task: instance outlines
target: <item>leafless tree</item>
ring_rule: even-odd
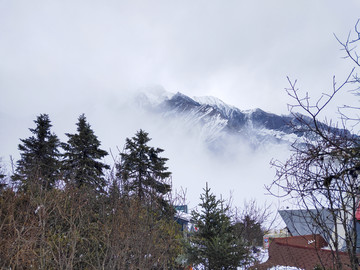
[[[354,270],[359,268],[359,260],[357,256],[360,246],[360,240],[357,232],[360,227],[359,222],[356,217],[356,212],[359,205],[360,171],[360,139],[358,135],[351,133],[347,131],[360,121],[360,117],[349,116],[349,110],[356,111],[360,108],[347,106],[339,107],[341,122],[340,126],[328,121],[321,121],[320,115],[339,92],[343,91],[349,87],[355,94],[359,94],[360,80],[356,72],[360,66],[360,59],[358,55],[356,45],[360,42],[359,20],[355,26],[355,31],[350,32],[345,43],[336,37],[345,53],[345,58],[350,60],[355,65],[344,80],[340,84],[333,76],[331,92],[322,94],[320,99],[312,103],[308,93],[304,94],[297,88],[296,82],[288,78],[289,84],[288,93],[295,103],[289,106],[291,112],[294,117],[292,124],[293,128],[299,132],[307,135],[305,140],[295,142],[292,146],[292,154],[286,162],[276,161],[271,162],[277,172],[275,180],[267,189],[275,195],[283,197],[296,204],[298,208],[307,209],[312,218],[312,222],[322,229],[333,253],[333,269],[341,269],[347,263]],[[342,261],[340,257],[341,250],[347,252],[349,256],[349,262]],[[324,220],[322,213],[325,208],[329,214]]]

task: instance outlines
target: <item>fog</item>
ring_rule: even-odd
[[[29,130],[38,114],[45,113],[50,115],[54,131],[62,140],[66,140],[64,132],[75,132],[77,117],[84,112],[105,148],[116,154],[117,147],[122,148],[126,137],[131,137],[141,128],[149,132],[153,144],[165,149],[164,155],[168,158],[174,186],[187,188],[189,202],[194,205],[207,181],[216,193],[227,197],[232,190],[234,200],[239,205],[246,198],[253,197],[265,199],[263,186],[274,178],[274,171],[268,167],[271,158],[286,158],[287,150],[276,146],[254,152],[244,144],[230,148],[232,156],[217,156],[211,154],[195,134],[191,134],[173,122],[170,127],[149,115],[131,111],[131,105],[127,104],[129,93],[152,84],[161,84],[168,91],[200,96],[212,95],[243,110],[257,108],[279,114],[288,114],[287,104],[292,102],[284,90],[289,85],[286,78],[299,79],[298,85],[303,92],[309,91],[314,101],[324,92],[332,91],[333,74],[340,83],[354,66],[342,58],[343,54],[333,34],[344,40],[357,21],[360,9],[360,1],[352,0],[345,3],[333,0],[272,1],[262,0],[251,1],[241,0],[218,1],[118,0],[99,1],[95,0],[56,0],[52,1],[36,0],[0,1],[0,155],[10,169],[10,154],[16,161],[19,157],[17,146],[19,139],[30,136]],[[345,104],[357,106],[358,100],[345,90],[338,96],[321,117],[336,118],[336,106]]]
[[[123,150],[126,138],[133,137],[138,130],[142,129],[149,133],[150,145],[164,149],[162,156],[169,159],[167,164],[172,174],[173,192],[186,192],[186,200],[180,202],[189,204],[190,209],[194,207],[199,203],[199,198],[207,182],[213,192],[220,198],[227,200],[231,198],[234,207],[242,207],[245,200],[256,199],[260,204],[267,203],[278,203],[277,199],[266,195],[265,185],[269,185],[274,178],[275,170],[271,169],[269,163],[271,159],[285,159],[289,153],[287,145],[265,145],[254,150],[247,140],[235,141],[229,138],[223,138],[225,147],[222,151],[216,153],[209,150],[209,146],[199,134],[200,127],[184,125],[183,121],[176,119],[169,121],[159,115],[150,113],[140,109],[128,95],[121,95],[120,99],[114,98],[100,98],[95,104],[87,103],[88,109],[69,112],[65,111],[61,112],[49,109],[48,113],[53,124],[52,131],[63,141],[68,140],[64,133],[75,133],[77,117],[84,112],[97,137],[102,143],[102,148],[106,150],[111,154],[105,158],[105,162],[113,165],[114,161],[119,158],[119,151]],[[2,148],[8,150],[15,161],[19,158],[19,152],[15,149],[20,142],[19,138],[26,138],[32,135],[27,128],[34,128],[35,115],[24,125],[8,125],[5,130],[17,135],[7,139],[8,144]],[[4,157],[3,161],[9,166],[9,157]]]
[[[168,165],[171,172],[174,191],[186,191],[186,202],[191,207],[195,207],[199,202],[199,198],[207,182],[209,186],[216,195],[226,200],[232,199],[234,206],[242,206],[245,200],[256,199],[260,204],[269,203],[277,204],[278,200],[271,196],[266,196],[265,185],[269,185],[274,178],[275,170],[270,167],[270,160],[275,159],[284,160],[289,154],[289,146],[284,144],[277,145],[273,144],[264,145],[254,149],[246,139],[235,140],[226,136],[222,139],[224,147],[221,152],[214,152],[209,149],[211,145],[205,142],[199,131],[201,127],[185,125],[183,120],[174,118],[170,120],[159,115],[140,110],[137,106],[124,100],[113,103],[113,107],[109,106],[104,109],[95,110],[95,114],[91,112],[89,116],[89,122],[92,119],[94,129],[106,147],[116,156],[123,148],[126,137],[132,137],[140,129],[147,131],[151,140],[150,145],[164,149],[163,156],[169,158]],[[107,119],[103,121],[105,114]]]

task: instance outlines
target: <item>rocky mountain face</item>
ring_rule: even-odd
[[[212,97],[190,97],[178,92],[175,94],[167,92],[162,89],[153,89],[150,91],[142,92],[137,97],[137,102],[141,107],[162,117],[165,121],[170,122],[177,121],[177,124],[190,131],[197,134],[208,146],[212,150],[217,151],[222,149],[230,143],[235,143],[240,141],[248,143],[253,149],[268,144],[290,144],[296,141],[301,141],[307,135],[301,131],[301,124],[297,121],[293,115],[278,115],[266,112],[260,109],[245,111],[225,103],[219,99]]]

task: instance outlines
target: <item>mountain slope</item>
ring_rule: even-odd
[[[168,123],[174,123],[186,131],[198,137],[200,141],[206,144],[207,148],[219,153],[224,153],[236,144],[247,144],[253,149],[257,149],[272,144],[285,144],[289,145],[295,142],[301,143],[306,139],[311,139],[311,134],[307,131],[308,127],[302,123],[293,115],[278,115],[266,112],[260,109],[244,111],[228,104],[217,98],[208,96],[204,97],[189,97],[179,92],[175,94],[167,92],[162,88],[153,88],[140,93],[136,100],[141,100],[142,107],[162,117]],[[323,122],[318,125],[324,125],[325,129],[332,133],[344,132],[348,133],[348,131],[326,126]],[[312,120],[308,117],[301,115],[297,115],[310,125],[313,125]]]
[[[192,201],[201,193],[206,181],[218,194],[226,195],[231,191],[240,206],[242,198],[263,198],[265,193],[264,186],[272,184],[274,172],[269,163],[272,159],[285,161],[291,153],[289,146],[296,141],[301,143],[311,137],[303,130],[307,130],[291,115],[278,115],[266,112],[260,109],[249,110],[245,111],[230,105],[214,97],[190,97],[181,93],[168,93],[163,89],[158,89],[149,93],[145,91],[139,94],[135,99],[139,107],[135,107],[133,101],[131,104],[134,111],[143,117],[139,127],[144,128],[153,134],[154,142],[166,151],[166,155],[169,159],[169,167],[173,174],[175,186],[188,188],[188,194]],[[128,122],[136,122],[137,118],[130,114],[125,116]]]
[[[167,93],[164,89],[160,90],[145,92],[140,93],[142,107],[155,113],[160,115],[168,122],[172,122],[176,121],[186,129],[195,133],[213,150],[221,150],[225,144],[229,144],[229,138],[232,142],[240,140],[248,142],[252,147],[256,148],[263,144],[272,143],[291,143],[299,137],[293,129],[289,127],[289,122],[294,120],[294,116],[281,116],[266,112],[260,109],[248,111],[243,111],[233,106],[229,105],[214,97],[190,97],[178,92],[177,94]],[[155,93],[158,95],[156,99]]]

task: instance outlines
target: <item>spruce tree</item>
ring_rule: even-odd
[[[172,173],[167,171],[166,162],[169,159],[158,156],[165,150],[160,148],[156,148],[148,146],[150,139],[147,132],[140,129],[132,139],[127,138],[125,144],[124,151],[121,155],[121,160],[118,165],[117,163],[118,175],[121,179],[124,191],[131,196],[135,196],[140,201],[154,204],[163,209],[169,207],[163,196],[171,191],[171,187],[168,181]]]
[[[59,160],[60,154],[58,149],[60,142],[57,136],[50,131],[51,126],[51,122],[47,114],[42,114],[34,121],[37,127],[29,129],[34,135],[26,139],[21,139],[22,144],[18,145],[21,157],[17,162],[17,166],[16,171],[12,178],[15,181],[20,181],[20,189],[27,190],[33,186],[38,186],[43,190],[47,190],[53,188],[59,177],[59,171],[60,165]]]
[[[208,270],[237,269],[246,254],[246,250],[240,239],[236,238],[230,218],[227,214],[228,208],[224,206],[224,202],[221,200],[217,200],[215,195],[210,193],[210,189],[207,185],[203,193],[200,198],[202,203],[198,204],[201,208],[200,212],[192,211],[192,218],[198,229],[189,236],[189,244],[187,248],[189,263],[196,265],[201,265],[204,269]]]
[[[77,187],[89,187],[95,190],[102,192],[106,184],[104,177],[104,169],[110,169],[109,165],[104,164],[100,160],[108,154],[105,150],[100,149],[101,144],[91,127],[89,123],[88,123],[84,114],[79,116],[77,126],[77,133],[73,134],[65,133],[68,138],[67,143],[63,143],[62,147],[64,150],[62,165],[62,171],[65,182],[69,182]]]

